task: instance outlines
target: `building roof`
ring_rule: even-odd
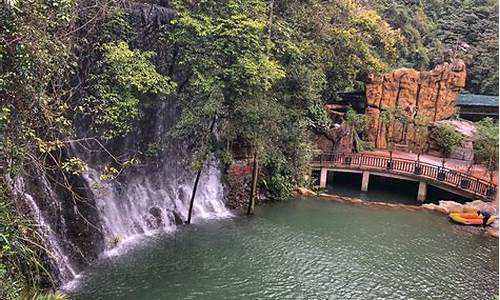
[[[498,107],[499,105],[499,96],[482,95],[474,94],[461,94],[458,96],[457,103],[458,105],[462,105],[483,106],[487,106]]]

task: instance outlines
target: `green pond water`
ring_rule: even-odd
[[[286,202],[267,205],[257,208],[255,217],[244,216],[181,227],[174,233],[146,237],[120,255],[101,259],[81,275],[68,293],[72,299],[228,299],[488,299],[498,292],[498,240],[480,235],[473,230],[452,224],[444,217],[431,212],[402,210],[344,204],[316,199],[297,199]]]

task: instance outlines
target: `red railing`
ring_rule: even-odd
[[[354,169],[376,169],[391,173],[409,175],[431,179],[457,188],[491,200],[495,198],[497,186],[483,179],[448,168],[419,161],[399,158],[394,158],[356,153],[321,153],[313,158],[312,164],[322,167],[332,167]]]

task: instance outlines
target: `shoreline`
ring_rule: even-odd
[[[347,203],[353,205],[357,205],[381,207],[385,207],[397,209],[403,209],[411,211],[417,211],[421,210],[430,211],[446,216],[448,218],[449,211],[445,207],[430,203],[425,203],[419,206],[415,205],[399,204],[384,202],[377,202],[379,201],[370,202],[351,197],[329,194],[321,192],[315,192],[306,188],[301,187],[296,189],[294,195],[297,196],[302,196],[311,197],[324,200],[333,201],[340,203]],[[496,221],[497,227],[489,226],[483,228],[479,226],[472,226],[462,225],[468,227],[474,227],[483,230],[478,230],[478,233],[497,239],[499,238],[498,221],[498,215],[496,215]]]

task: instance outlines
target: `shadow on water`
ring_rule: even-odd
[[[452,193],[431,185],[428,185],[427,195],[426,202],[438,204],[439,200],[451,200],[462,204],[466,202],[471,201],[471,199]]]
[[[382,202],[411,205],[418,205],[422,203],[417,200],[419,182],[415,181],[384,177],[372,174],[370,176],[368,192],[361,192],[362,174],[358,173],[337,172],[329,171],[327,178],[327,193],[336,195],[356,198],[370,202]],[[441,200],[450,200],[462,203],[471,201],[471,199],[458,195],[428,184],[427,191],[426,203],[437,203]],[[317,184],[319,181],[319,170],[312,174]]]
[[[417,205],[418,203],[416,199],[418,188],[418,182],[397,179],[378,176],[372,174],[369,181],[368,192],[361,192],[360,188],[362,180],[362,174],[355,173],[333,172],[328,172],[327,189],[328,193],[343,196],[358,198],[364,201],[377,202],[384,202],[405,204],[412,205]]]

